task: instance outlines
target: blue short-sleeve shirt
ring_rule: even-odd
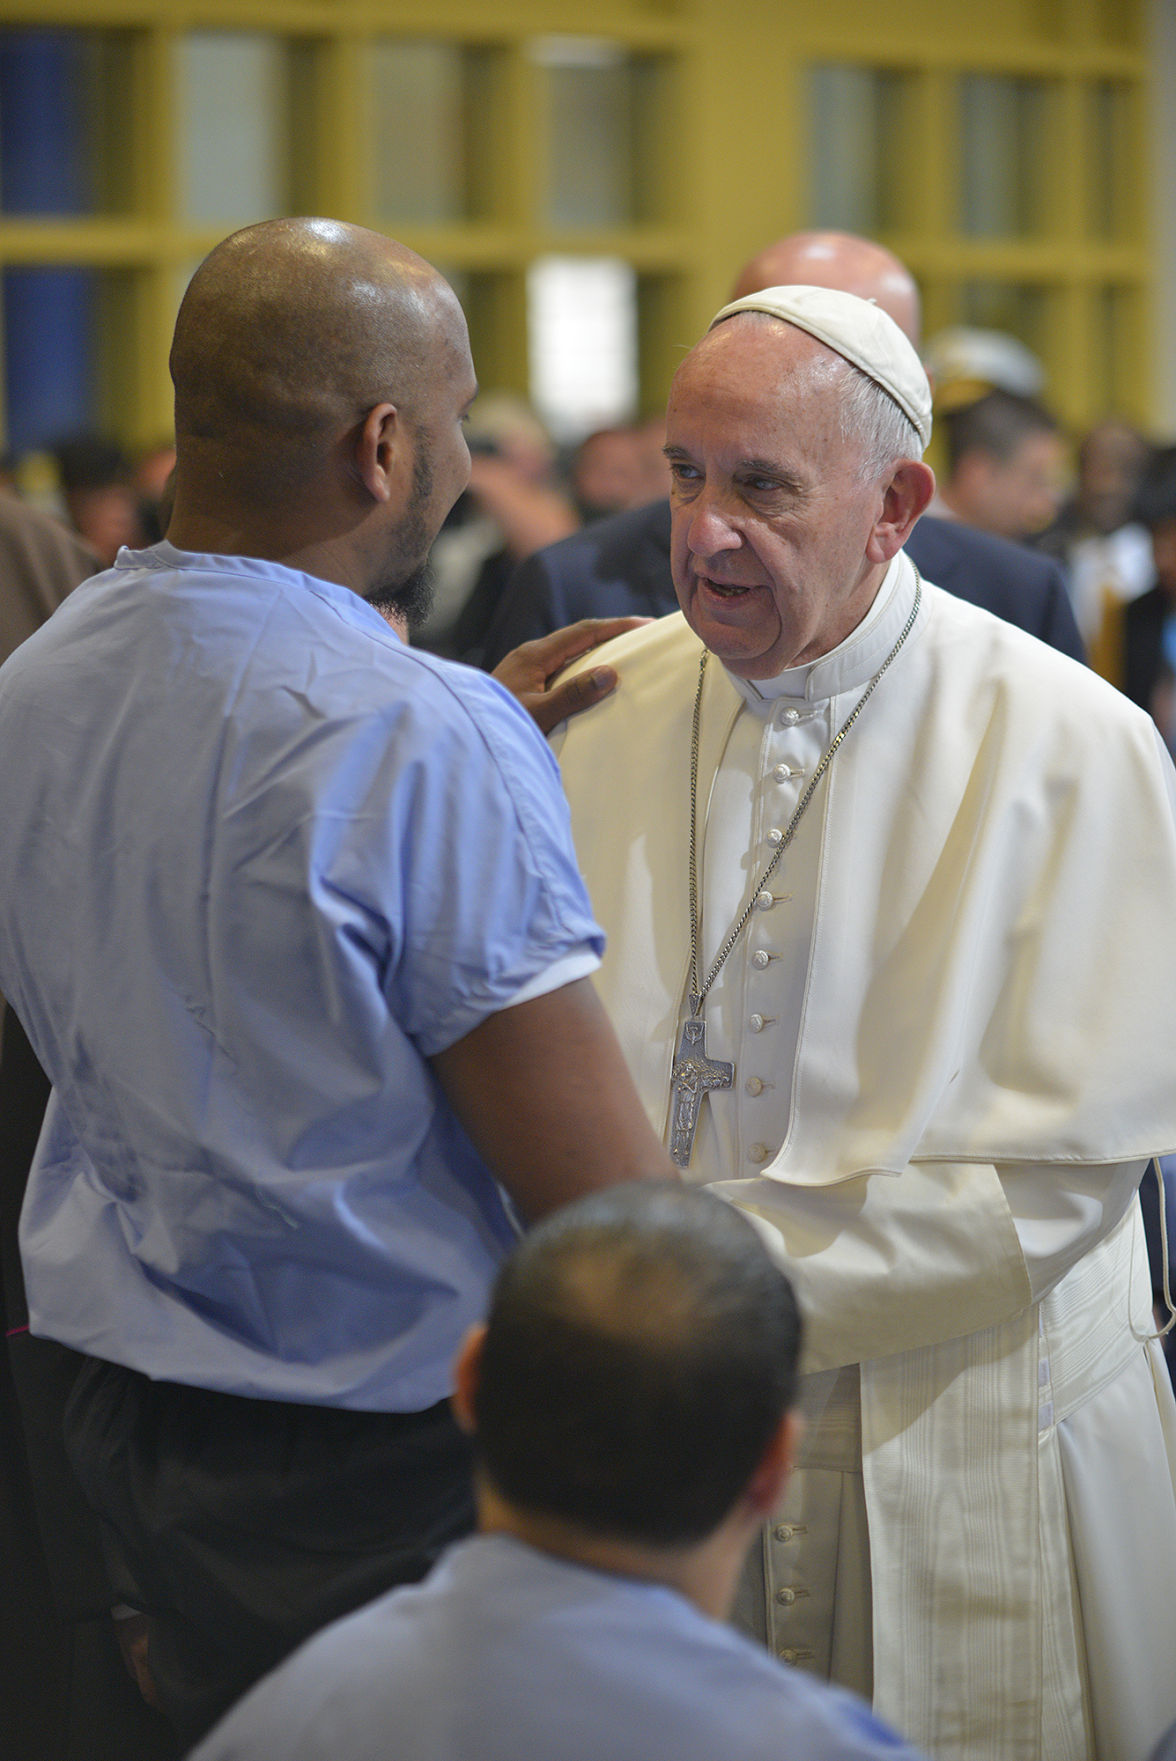
[[[512,1761],[521,1756],[543,1761],[858,1761],[919,1761],[918,1754],[849,1693],[783,1664],[740,1634],[705,1615],[676,1590],[658,1582],[605,1573],[541,1551],[505,1533],[477,1536],[450,1549],[422,1584],[388,1593],[316,1635],[248,1693],[193,1753],[192,1761],[334,1761],[381,1761],[392,1752],[401,1761]]]
[[[374,610],[348,589],[267,562],[183,554],[164,543],[87,582],[0,672],[0,815],[0,985],[16,1007],[55,1088],[21,1225],[33,1330],[158,1377],[260,1396],[395,1410],[420,1410],[449,1392],[449,1360],[514,1232],[499,1191],[443,1099],[427,1060],[505,1006],[594,968],[602,945],[575,862],[556,764],[530,720],[492,679],[407,648]]]

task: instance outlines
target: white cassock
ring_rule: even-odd
[[[1147,1157],[1176,1145],[1176,778],[1149,719],[1094,675],[1005,623],[926,584],[916,624],[834,760],[706,1002],[707,1055],[735,1062],[734,1086],[706,1099],[689,1173],[761,1219],[783,1251],[806,1315],[808,1444],[785,1507],[765,1534],[762,1564],[767,1640],[781,1655],[869,1691],[879,1712],[940,1761],[1139,1761],[1176,1713],[1169,1607],[1176,1576],[1176,1407],[1151,1330],[1150,1289],[1135,1193]],[[592,654],[619,667],[619,691],[556,735],[580,858],[609,946],[598,982],[652,1121],[662,1131],[688,985],[690,740],[700,643],[677,615]],[[752,686],[710,660],[703,694],[699,770],[703,966],[708,966],[760,876],[815,765],[893,646],[914,604],[915,572],[900,554],[864,623],[830,656]]]

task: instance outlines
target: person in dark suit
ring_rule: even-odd
[[[1148,529],[1151,540],[1155,575],[1154,586],[1129,603],[1124,613],[1124,693],[1150,712],[1170,744],[1176,732],[1173,700],[1176,683],[1176,471],[1176,446],[1157,451],[1136,492],[1135,518]]]
[[[596,523],[532,556],[516,570],[489,628],[482,664],[491,669],[512,647],[583,617],[619,614],[661,616],[678,608],[669,568],[669,503],[659,502]],[[961,598],[988,609],[1076,659],[1086,659],[1060,566],[1051,559],[953,520],[923,516],[907,543],[905,550],[925,577]],[[800,283],[836,288],[875,300],[918,346],[920,319],[918,290],[906,266],[880,245],[852,234],[826,232],[793,234],[764,249],[745,266],[731,294],[734,299],[772,285]]]

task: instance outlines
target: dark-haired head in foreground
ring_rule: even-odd
[[[791,1465],[797,1422],[792,1413],[801,1325],[792,1288],[745,1217],[703,1190],[644,1184],[601,1193],[559,1211],[525,1239],[499,1276],[486,1325],[470,1336],[458,1366],[457,1416],[475,1434],[483,1527],[508,1529],[533,1543],[598,1566],[675,1582],[713,1612],[724,1612],[745,1547],[774,1502]],[[700,1575],[695,1553],[715,1556]]]

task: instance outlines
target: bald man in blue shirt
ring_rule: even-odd
[[[170,541],[117,559],[23,647],[0,674],[0,740],[13,759],[0,777],[0,979],[54,1088],[21,1224],[31,1330],[85,1354],[66,1420],[76,1468],[106,1527],[115,1596],[148,1620],[147,1682],[187,1743],[305,1634],[389,1584],[421,1577],[442,1545],[472,1525],[468,1449],[448,1410],[451,1359],[519,1225],[588,1190],[667,1168],[590,984],[602,943],[578,874],[555,765],[531,720],[497,683],[406,647],[433,536],[470,470],[462,423],[476,388],[464,320],[452,290],[426,262],[380,235],[329,221],[273,221],[237,233],[205,259],[183,300],[172,351],[178,451]]]

